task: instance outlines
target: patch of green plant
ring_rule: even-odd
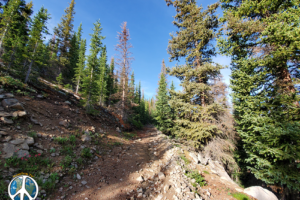
[[[50,94],[43,92],[42,92],[42,94],[46,99],[49,95]]]
[[[116,146],[122,146],[124,144],[120,142],[114,142],[113,145]]]
[[[175,147],[179,147],[180,149],[181,145],[178,144],[174,144]]]
[[[51,148],[53,149],[50,149],[50,153],[55,153],[56,149],[55,151],[55,148]]]
[[[85,147],[87,148],[82,149],[81,154],[82,158],[83,157],[89,158],[93,156],[92,155],[90,151],[90,148]]]
[[[33,125],[31,124],[29,124],[28,127],[30,130],[32,129]]]
[[[80,157],[76,159],[76,161],[78,165],[82,165],[83,163],[83,159]]]
[[[209,172],[204,170],[203,173],[207,174],[211,174]]]
[[[6,195],[8,185],[3,181],[5,180],[0,180],[0,199],[7,200],[9,200],[10,199],[7,194]]]
[[[7,167],[19,168],[19,171],[21,171],[25,173],[28,173],[33,174],[40,170],[44,167],[47,167],[51,162],[52,161],[48,158],[42,158],[44,157],[40,154],[38,154],[32,155],[34,154],[29,154],[28,157],[23,156],[25,157],[18,158],[16,155],[16,151],[13,156],[10,158],[6,159],[4,166]]]
[[[68,168],[70,165],[72,161],[72,157],[68,155],[61,161],[60,166],[62,166],[63,170],[65,168]]]
[[[72,90],[72,86],[69,84],[67,84],[63,86],[67,89],[68,89]]]
[[[60,151],[62,154],[71,156],[72,158],[74,155],[73,147],[70,145],[66,145],[68,146],[63,146],[61,150]]]
[[[126,140],[127,139],[134,139],[132,138],[136,137],[137,134],[135,133],[128,133],[130,132],[126,133],[128,132],[124,132],[122,133]]]
[[[53,140],[60,144],[66,144],[68,142],[68,138],[61,137],[57,137]]]
[[[75,145],[76,141],[76,136],[75,135],[71,135],[70,137],[69,135],[69,140],[71,144]]]
[[[37,133],[35,131],[31,131],[27,134],[31,137],[36,138],[37,137]]]
[[[38,185],[40,186],[47,191],[51,191],[49,192],[53,191],[53,188],[54,190],[56,184],[56,180],[59,180],[59,175],[57,173],[54,173],[50,174],[50,175],[46,182],[43,182],[43,179],[36,179]]]
[[[183,155],[181,155],[180,158],[184,161],[186,165],[190,164],[190,161]]]
[[[197,183],[202,187],[206,185],[206,182],[203,176],[196,171],[187,171],[185,174],[186,176],[192,179],[195,179],[196,183]]]
[[[230,193],[227,194],[233,196],[235,199],[240,200],[250,200],[250,198],[246,195],[242,193],[237,193],[239,192],[235,193],[232,194]]]

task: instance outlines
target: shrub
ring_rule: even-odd
[[[87,148],[82,149],[81,156],[84,157],[88,158],[92,157],[92,155],[90,151],[90,148],[89,148],[85,147]]]

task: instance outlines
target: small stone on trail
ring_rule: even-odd
[[[86,185],[88,183],[86,181],[82,181],[81,183],[82,185]]]
[[[78,173],[77,175],[77,179],[79,179],[80,181],[81,177]]]
[[[136,179],[136,180],[140,182],[143,182],[143,177],[141,176]]]

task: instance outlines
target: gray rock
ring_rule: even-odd
[[[24,142],[26,140],[24,139],[16,139],[9,142],[12,144],[17,145],[18,145]]]
[[[8,107],[12,109],[24,111],[24,108],[22,104],[18,102],[19,103],[16,103]]]
[[[198,159],[201,164],[206,165],[208,164],[209,160],[211,160],[209,156],[206,154],[205,157],[202,153],[198,153],[197,158],[198,156]]]
[[[14,152],[16,151],[16,149],[15,145],[8,143],[4,143],[3,146],[3,151],[6,153],[5,158],[9,158],[13,156]]]
[[[190,152],[189,154],[190,156],[193,160],[195,164],[198,164],[199,162],[198,157],[194,152]]]
[[[4,136],[8,135],[8,133],[4,131],[0,131],[0,135],[4,135]]]
[[[4,111],[4,108],[0,106],[0,111]]]
[[[51,156],[54,157],[57,155],[55,153],[51,153]]]
[[[60,120],[59,125],[63,126],[67,128],[69,125],[69,123],[65,120],[62,121],[61,122]]]
[[[0,111],[0,117],[8,117],[13,116],[13,114],[6,112]]]
[[[40,149],[43,150],[43,145],[39,144],[36,144],[35,146]]]
[[[37,94],[37,98],[44,98],[44,96],[39,94],[38,96]]]
[[[4,142],[8,142],[13,138],[11,136],[7,136],[3,141]]]
[[[71,102],[69,101],[65,101],[65,103],[71,105]]]
[[[19,158],[28,156],[29,154],[30,153],[26,150],[19,150],[17,153],[17,157]]]
[[[10,119],[5,118],[7,117],[1,117],[1,121],[5,123],[6,124],[13,124],[13,121]]]
[[[163,180],[165,177],[164,173],[160,172],[158,174],[158,178],[161,180]]]
[[[17,115],[20,117],[26,116],[27,115],[26,111],[17,111]]]
[[[41,150],[37,150],[37,153],[42,154],[44,152]]]
[[[35,117],[31,116],[30,119],[34,124],[39,125],[41,124],[38,122],[39,121],[33,118]]]
[[[251,186],[253,187],[249,187],[244,189],[244,193],[245,193],[257,199],[258,200],[278,200],[278,198],[270,191],[259,186]]]
[[[7,98],[14,98],[14,95],[10,93],[6,93],[5,96]]]
[[[8,108],[12,105],[17,104],[15,103],[19,103],[17,99],[12,98],[10,99],[3,99],[2,101],[2,105],[4,108]]]
[[[30,146],[34,144],[34,138],[32,137],[28,137],[25,141],[27,144],[28,145]]]
[[[88,183],[86,181],[82,181],[81,183],[82,185],[86,185]]]
[[[76,175],[78,180],[81,180],[81,176],[78,174]]]
[[[29,150],[29,147],[27,143],[25,142],[26,143],[22,143],[19,147],[19,149],[28,150]]]
[[[84,134],[85,135],[82,135],[81,139],[84,143],[85,142],[91,141],[91,139],[90,135],[86,134]]]

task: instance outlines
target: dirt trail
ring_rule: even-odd
[[[214,174],[205,174],[204,177],[208,186],[201,187],[201,191],[198,195],[192,191],[193,186],[190,183],[191,180],[185,177],[183,166],[185,165],[181,158],[178,156],[178,152],[185,152],[181,148],[175,147],[163,134],[159,134],[155,128],[148,127],[141,131],[137,132],[137,139],[126,144],[120,147],[116,147],[107,155],[96,161],[83,171],[84,175],[80,179],[75,181],[67,176],[60,184],[60,189],[50,197],[50,199],[85,200],[119,200],[134,199],[177,200],[181,199],[192,200],[210,199],[221,200],[236,200],[229,194],[237,192],[236,186],[220,180],[218,176]],[[200,167],[204,170],[211,172],[210,169],[202,165],[196,165],[191,163],[187,166],[196,170]],[[62,187],[64,183],[69,183],[68,187]]]

